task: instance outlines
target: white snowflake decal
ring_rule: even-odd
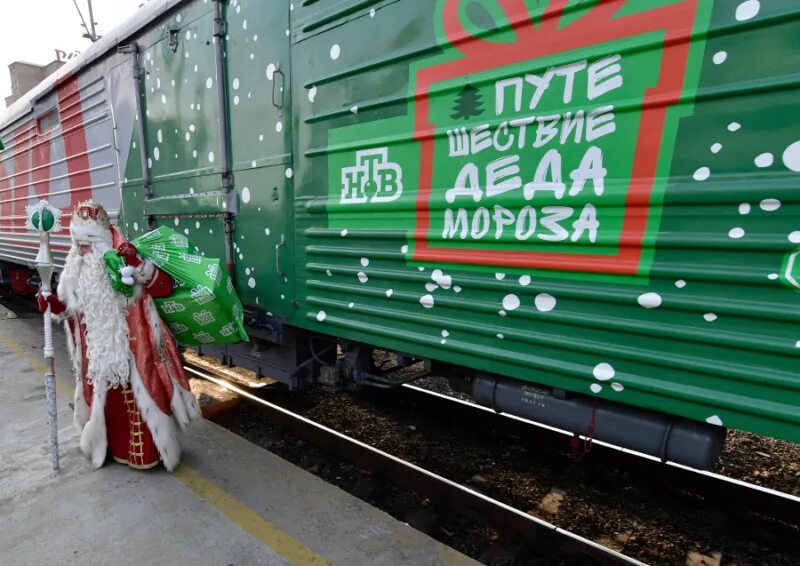
[[[214,322],[215,322],[215,319],[209,310],[203,310],[193,314],[193,319],[201,326],[205,326]]]
[[[174,301],[165,301],[161,306],[162,310],[166,313],[175,313],[185,311],[185,306],[181,304]]]
[[[158,242],[160,243],[155,243],[152,245],[152,249],[155,250],[165,250],[165,244],[162,242]]]
[[[233,291],[233,284],[231,279],[229,278],[227,281],[227,285],[226,285],[228,293],[232,293]]]
[[[221,336],[226,337],[232,335],[235,330],[234,325],[232,322],[223,326],[219,331]]]
[[[182,253],[181,256],[184,261],[191,263],[198,264],[198,266],[201,262],[202,257],[198,255]]]
[[[198,342],[203,343],[210,343],[214,341],[214,338],[206,332],[198,332],[193,334],[193,336]]]
[[[153,239],[159,236],[160,234],[159,230],[157,228],[156,230],[152,230],[143,235],[139,238],[140,241],[144,241]]]
[[[214,300],[215,296],[210,288],[206,286],[200,285],[201,286],[194,287],[191,291],[191,296],[197,303],[201,305]]]

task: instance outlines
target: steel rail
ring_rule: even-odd
[[[451,509],[478,522],[513,531],[537,542],[537,546],[543,553],[562,559],[591,559],[595,564],[610,565],[642,565],[643,563],[559,527],[397,457],[387,453],[265,400],[240,387],[220,378],[207,374],[208,370],[186,365],[185,370],[194,376],[214,383],[260,406],[268,420],[275,425],[284,428],[316,445],[332,451],[355,463],[388,476],[394,481],[426,496],[445,504]]]
[[[701,497],[705,503],[738,513],[753,512],[795,524],[800,523],[800,497],[719,474],[696,469],[669,461],[665,462],[653,457],[594,439],[590,452],[584,455],[582,462],[600,468],[614,467],[635,475],[637,479],[654,485],[660,488],[690,493]],[[495,429],[524,438],[526,443],[555,452],[568,450],[573,433],[504,413],[497,413],[489,408],[407,384],[392,391],[392,402],[401,402],[420,406],[423,410],[457,419],[461,425],[475,429],[488,430]]]
[[[635,476],[636,480],[661,490],[699,498],[707,506],[737,515],[754,513],[791,524],[800,524],[800,497],[727,476],[666,461],[605,442],[593,440],[590,452],[583,455],[582,464],[599,469],[616,468]],[[387,404],[401,403],[415,406],[429,414],[458,421],[459,426],[478,431],[495,430],[524,439],[525,444],[556,453],[569,450],[571,440],[575,435],[571,432],[505,413],[498,413],[489,408],[409,384],[404,384],[395,389],[370,391],[375,397],[384,397]],[[582,440],[586,440],[585,436],[577,435]]]

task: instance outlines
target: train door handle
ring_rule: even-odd
[[[281,276],[285,280],[283,281],[287,280],[286,274],[281,270],[280,265],[280,248],[285,246],[285,235],[282,233],[281,238],[279,243],[275,245],[275,263],[276,273]]]
[[[277,109],[282,109],[284,105],[285,77],[284,73],[278,67],[273,74],[272,103]],[[278,88],[278,77],[280,77],[280,88]]]

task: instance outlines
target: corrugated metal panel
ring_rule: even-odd
[[[222,160],[220,153],[218,100],[216,86],[221,74],[215,64],[214,12],[212,2],[197,1],[185,3],[166,17],[153,21],[151,28],[135,38],[142,51],[139,58],[143,73],[140,93],[133,84],[125,86],[132,95],[119,122],[135,124],[135,97],[139,95],[143,113],[145,140],[139,136],[138,127],[133,127],[131,135],[120,140],[120,145],[127,148],[128,159],[123,165],[123,218],[121,229],[130,239],[140,236],[150,229],[148,219],[156,225],[166,225],[185,234],[209,256],[224,257],[225,251],[222,215],[234,201],[223,193]],[[152,194],[146,198],[140,153],[143,149]]]
[[[66,81],[47,99],[24,119],[16,122],[1,134],[12,141],[0,155],[0,258],[19,263],[32,264],[38,249],[38,236],[25,228],[25,206],[44,197],[68,213],[78,201],[93,197],[105,205],[112,219],[116,218],[120,204],[112,126],[108,98],[102,73],[96,71],[85,74],[80,81],[73,79]],[[61,264],[70,244],[67,230],[53,235],[51,243],[57,264]],[[56,120],[42,120],[46,116],[55,116]],[[43,124],[51,125],[51,129],[43,129]],[[63,225],[68,226],[68,214]]]
[[[137,40],[143,46],[142,61],[146,73],[142,93],[146,131],[146,159],[153,195],[142,205],[143,185],[140,160],[128,158],[125,168],[123,191],[125,206],[123,228],[132,238],[148,229],[145,213],[153,215],[155,224],[166,224],[188,236],[205,254],[219,257],[225,254],[221,213],[230,212],[237,216],[233,236],[233,260],[236,265],[235,280],[240,297],[251,304],[268,304],[271,315],[289,317],[294,312],[292,260],[292,117],[288,78],[290,69],[289,4],[278,10],[273,3],[246,1],[226,5],[225,69],[215,68],[212,5],[199,1],[188,3],[158,22]],[[220,150],[217,87],[220,80],[226,81],[229,127],[231,131],[230,156],[234,193],[224,199]],[[136,134],[130,140],[129,155],[136,156],[143,143]]]
[[[265,312],[283,312],[296,325],[373,344],[636,405],[797,440],[800,421],[798,306],[800,145],[796,107],[800,62],[799,7],[787,0],[772,3],[683,0],[639,0],[519,2],[508,0],[307,0],[290,4],[292,48],[290,74],[292,114],[262,125],[252,113],[253,128],[239,124],[233,146],[246,149],[236,156],[238,198],[260,206],[285,206],[283,191],[294,183],[296,246],[262,254],[276,237],[257,215],[237,230],[238,277]],[[37,134],[28,108],[16,107],[2,136],[10,148],[0,154],[0,223],[10,222],[0,239],[0,255],[19,262],[32,257],[32,238],[15,227],[22,204],[47,186],[53,199],[113,180],[108,156],[113,137],[98,84],[83,78],[59,86],[59,106],[81,108],[66,127],[83,131],[83,148],[60,135],[44,145],[50,155],[33,152]],[[165,24],[139,38],[165,65],[149,78],[146,106],[155,111],[147,130],[167,159],[153,171],[161,195],[174,196],[217,190],[211,156],[214,135],[193,133],[185,106],[213,133],[216,119],[195,107],[213,74],[201,62],[178,62],[202,51],[189,46],[207,31],[186,29],[201,22],[187,10],[184,23],[172,12],[169,25],[193,36],[171,56],[164,48]],[[232,32],[242,84],[262,74],[275,89],[276,54],[254,48],[248,56],[247,2],[239,2]],[[136,137],[126,147],[126,230],[144,231]],[[250,285],[253,271],[279,277],[293,258],[299,301],[277,307],[288,295]],[[219,227],[202,218],[181,225],[208,250],[221,242]],[[259,155],[253,136],[264,129],[269,155]],[[294,167],[285,168],[290,153],[281,149],[291,131],[294,145]],[[187,160],[186,133],[202,151]],[[182,78],[172,94],[157,84]],[[203,69],[206,82],[192,76]]]
[[[294,101],[299,123],[297,181],[298,273],[306,272],[298,321],[321,331],[591,395],[800,441],[800,337],[797,324],[800,306],[792,259],[799,252],[800,118],[796,110],[800,62],[800,12],[794,2],[700,2],[685,0],[527,3],[503,1],[371,2],[352,10],[337,2],[306,2],[295,10]],[[593,145],[601,150],[595,161],[587,152]],[[537,86],[554,85],[537,99]],[[575,118],[583,111],[580,134]],[[574,180],[589,176],[582,188]]]

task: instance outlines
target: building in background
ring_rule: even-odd
[[[8,67],[11,80],[11,87],[12,91],[11,95],[5,98],[6,108],[23,96],[43,80],[63,65],[66,61],[57,59],[46,65],[40,65],[18,61],[11,63]]]

